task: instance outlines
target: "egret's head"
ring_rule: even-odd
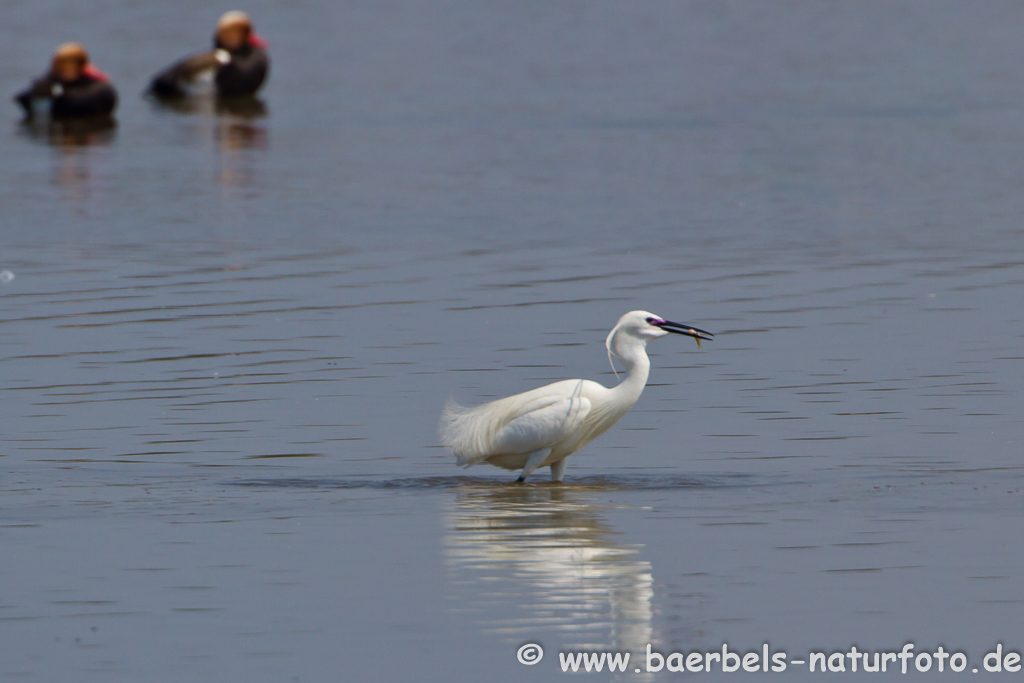
[[[606,339],[606,346],[610,355],[622,358],[628,347],[638,345],[645,345],[648,341],[662,337],[671,333],[689,336],[695,339],[699,345],[701,340],[713,340],[714,335],[689,325],[672,322],[652,313],[645,311],[631,311],[621,317]]]

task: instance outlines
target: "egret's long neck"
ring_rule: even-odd
[[[636,342],[618,350],[617,355],[625,367],[625,378],[611,390],[615,397],[616,401],[630,408],[639,398],[646,384],[650,369],[650,362],[646,353],[644,343]]]

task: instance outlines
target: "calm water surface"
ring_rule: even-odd
[[[996,643],[1021,650],[1024,295],[1024,7],[1015,2],[781,2],[757,8],[743,2],[415,3],[256,2],[248,6],[275,59],[262,112],[163,109],[138,95],[151,73],[188,50],[202,48],[219,11],[199,2],[145,4],[108,0],[77,9],[46,1],[5,8],[0,73],[4,94],[23,86],[73,28],[122,91],[117,129],[92,135],[17,124],[13,105],[0,135],[0,284],[0,680],[86,681],[560,680],[559,650],[760,650],[790,652],[868,650],[963,650],[974,667]],[[652,344],[652,384],[622,423],[570,461],[565,486],[509,484],[514,475],[495,469],[458,470],[435,436],[437,416],[448,395],[470,404],[572,376],[615,382],[601,342],[618,316],[641,307],[718,333],[703,349],[676,337]],[[525,642],[542,643],[546,659],[527,669],[514,656]]]

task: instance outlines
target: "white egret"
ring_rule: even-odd
[[[561,482],[564,477],[567,456],[577,452],[613,425],[630,410],[639,398],[647,382],[650,364],[645,348],[648,341],[674,333],[693,337],[700,346],[700,340],[713,340],[713,334],[691,326],[672,322],[645,311],[632,311],[622,316],[606,338],[605,344],[609,355],[619,358],[625,367],[625,377],[618,385],[610,389],[590,380],[564,380],[529,391],[467,409],[449,400],[442,414],[440,432],[443,443],[454,451],[458,464],[466,467],[485,462],[506,469],[522,469],[519,483],[541,466],[551,466],[551,480]]]

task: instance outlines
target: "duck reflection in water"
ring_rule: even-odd
[[[193,96],[170,99],[158,99],[159,106],[181,114],[201,114],[231,117],[246,120],[252,120],[264,117],[268,114],[267,105],[260,99],[252,96],[224,97],[214,96],[210,94],[198,94]]]
[[[116,122],[111,117],[101,116],[97,117],[70,119],[54,119],[50,120],[36,118],[24,120],[21,125],[21,133],[34,141],[58,147],[83,147],[109,144],[115,138]]]
[[[93,171],[98,159],[110,154],[110,144],[115,138],[116,125],[111,118],[53,119],[44,117],[25,121],[20,125],[19,134],[37,143],[55,148],[56,153],[52,155],[52,186],[58,189],[60,201],[76,205],[84,212],[90,200],[102,197],[103,183],[94,177]]]
[[[251,150],[265,150],[268,146],[266,129],[244,120],[222,119],[213,131],[219,152],[217,180],[221,187],[245,191],[249,193],[257,193],[261,187],[259,171],[260,165]]]
[[[542,629],[559,631],[562,649],[594,649],[642,652],[652,640],[653,591],[651,563],[637,558],[638,548],[617,542],[616,534],[601,517],[600,507],[588,502],[586,490],[549,487],[493,486],[470,484],[457,489],[447,535],[446,559],[459,585],[478,584],[469,603],[487,615],[485,625],[515,638],[538,638]]]

